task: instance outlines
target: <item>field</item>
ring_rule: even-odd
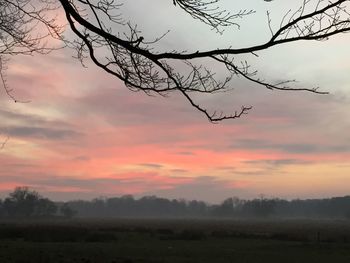
[[[249,220],[185,219],[111,219],[101,220],[89,219],[59,220],[41,221],[0,221],[0,262],[46,263],[55,262],[77,262],[86,263],[90,262],[123,263],[199,262],[203,263],[210,262],[224,263],[275,262],[321,263],[326,262],[350,262],[350,221],[344,221],[326,220],[322,221],[310,220]]]

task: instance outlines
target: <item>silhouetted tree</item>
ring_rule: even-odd
[[[275,207],[276,207],[276,203],[274,199],[270,199],[262,198],[261,199],[257,199],[253,200],[253,202],[254,212],[256,216],[265,217],[267,217],[273,215]]]
[[[4,208],[6,212],[7,212],[9,216],[31,216],[34,214],[36,205],[40,197],[38,193],[35,191],[31,191],[26,187],[16,187],[14,191],[10,193],[8,197],[4,200]]]
[[[28,187],[16,187],[14,191],[9,194],[9,197],[5,198],[3,204],[3,208],[6,214],[11,217],[20,217],[43,216],[51,216],[55,214],[57,210],[56,206],[53,202],[46,198],[41,197],[38,192],[30,190]]]
[[[194,200],[190,201],[189,201],[187,205],[188,207],[188,213],[189,215],[198,216],[205,216],[208,212],[208,206],[205,202],[201,201]]]
[[[233,200],[232,198],[228,198],[224,200],[220,205],[216,207],[215,215],[220,216],[232,216],[234,211],[233,210]]]
[[[77,211],[76,211],[70,207],[68,203],[64,203],[60,208],[60,211],[63,216],[67,218],[71,218],[77,214]]]
[[[98,214],[105,215],[105,200],[102,198],[96,198],[92,200],[92,204],[94,211]]]
[[[52,216],[56,214],[58,209],[56,204],[52,201],[47,198],[41,198],[37,201],[35,210],[34,215],[38,216],[49,217],[47,216]]]

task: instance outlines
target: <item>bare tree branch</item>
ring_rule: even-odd
[[[244,47],[234,47],[191,52],[174,50],[162,52],[157,51],[156,44],[166,36],[167,32],[154,39],[146,39],[135,23],[125,21],[121,12],[122,2],[115,0],[2,0],[0,4],[0,62],[3,62],[6,55],[41,53],[49,52],[53,48],[44,46],[43,41],[48,35],[61,40],[67,45],[76,50],[76,56],[84,66],[85,59],[89,58],[99,67],[108,73],[123,81],[126,87],[135,92],[141,91],[149,95],[157,94],[165,97],[172,92],[178,92],[184,96],[191,106],[202,113],[212,122],[238,118],[247,113],[253,107],[245,106],[226,114],[219,109],[213,112],[196,102],[194,94],[210,94],[232,90],[231,83],[236,78],[242,78],[250,83],[270,90],[289,91],[304,91],[320,94],[328,94],[317,87],[295,87],[295,80],[284,80],[280,81],[266,80],[245,60],[240,59],[240,55],[258,57],[259,52],[279,45],[302,41],[326,41],[330,36],[350,32],[349,0],[302,0],[299,9],[286,11],[277,27],[272,23],[271,14],[267,11],[267,30],[271,35],[266,42]],[[247,18],[256,11],[244,9],[233,12],[220,8],[220,0],[172,0],[173,8],[179,8],[194,19],[200,21],[221,35],[226,27],[240,27],[238,19]],[[69,26],[77,38],[70,41],[62,37],[62,27],[55,25],[55,19],[49,19],[45,14],[58,8],[63,8]],[[8,96],[17,101],[13,96],[3,73],[4,65],[0,64],[0,75],[2,83]],[[226,70],[226,77],[219,76],[212,68],[223,65]],[[47,29],[45,34],[32,35],[37,24]]]
[[[31,55],[34,53],[46,54],[56,48],[49,46],[46,45],[45,40],[52,37],[63,41],[62,32],[63,34],[63,28],[56,24],[56,18],[48,18],[47,13],[56,10],[59,6],[57,1],[53,0],[36,0],[35,2],[32,0],[0,0],[0,76],[3,87],[7,95],[15,102],[29,102],[16,99],[12,92],[12,90],[7,83],[5,75],[5,63],[9,58],[11,56],[20,54],[27,55]]]
[[[251,69],[250,65],[245,61],[235,60],[236,56],[243,54],[257,56],[257,52],[283,44],[307,40],[325,40],[334,35],[350,31],[350,17],[347,4],[350,0],[329,1],[315,0],[304,0],[299,8],[293,12],[291,10],[287,11],[280,23],[279,28],[274,30],[271,22],[270,13],[268,13],[268,29],[271,33],[270,39],[264,43],[248,47],[220,49],[192,52],[193,53],[175,51],[167,52],[157,52],[153,46],[154,42],[145,40],[137,26],[127,23],[123,23],[120,14],[115,22],[124,27],[128,33],[115,33],[103,23],[107,19],[113,23],[112,14],[121,6],[112,0],[76,0],[59,0],[63,7],[70,27],[77,36],[74,47],[77,51],[77,57],[83,62],[88,55],[95,64],[107,72],[122,80],[131,91],[142,91],[149,95],[153,93],[165,96],[170,92],[178,91],[187,99],[192,106],[201,112],[212,122],[237,118],[249,111],[252,106],[244,106],[232,114],[216,113],[211,113],[204,107],[195,102],[191,93],[208,93],[223,92],[230,89],[230,81],[235,77],[241,77],[255,85],[259,85],[271,90],[292,91],[305,91],[320,94],[328,94],[318,88],[293,87],[294,80],[286,80],[277,82],[267,81],[258,76],[258,72]],[[194,18],[208,25],[219,33],[223,32],[222,28],[230,26],[238,26],[235,20],[253,13],[253,10],[241,10],[234,14],[220,9],[217,5],[220,0],[173,0],[173,4],[179,7]],[[216,74],[202,64],[201,59],[210,59],[215,63],[224,65],[227,70],[227,77],[221,80],[217,78]],[[110,56],[102,57],[97,54],[100,49],[110,51]],[[89,12],[93,14],[93,19],[87,19]],[[181,71],[177,70],[179,63],[181,64]],[[106,5],[110,8],[100,8]]]
[[[226,10],[221,10],[219,6],[215,6],[220,0],[173,0],[174,5],[177,5],[194,18],[199,20],[204,23],[208,25],[219,33],[224,33],[222,28],[230,26],[235,26],[239,28],[239,24],[235,22],[235,20],[254,13],[254,10],[241,10],[234,14],[231,13]]]
[[[6,77],[4,73],[5,69],[5,63],[4,58],[0,56],[0,82],[2,83],[3,87],[4,90],[8,97],[12,99],[15,103],[19,102],[20,103],[28,103],[31,101],[27,100],[20,100],[18,99],[12,94],[13,90],[14,89],[10,88],[7,82]]]
[[[0,143],[0,150],[2,150],[3,149],[10,138],[8,135],[7,135],[5,139],[1,142]]]

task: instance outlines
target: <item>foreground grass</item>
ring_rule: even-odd
[[[53,262],[119,262],[123,263],[142,262],[204,262],[235,262],[239,263],[260,262],[305,262],[309,263],[336,262],[350,262],[350,227],[348,222],[324,221],[238,221],[216,220],[86,220],[42,222],[0,222],[0,262],[48,263]]]

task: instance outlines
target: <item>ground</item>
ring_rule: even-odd
[[[328,220],[234,220],[202,219],[86,219],[64,220],[53,219],[49,220],[2,221],[0,225],[0,262],[46,263],[57,262],[67,263],[72,262],[137,263],[152,263],[213,262],[217,263],[282,262],[314,263],[331,262],[350,262],[350,221]]]

